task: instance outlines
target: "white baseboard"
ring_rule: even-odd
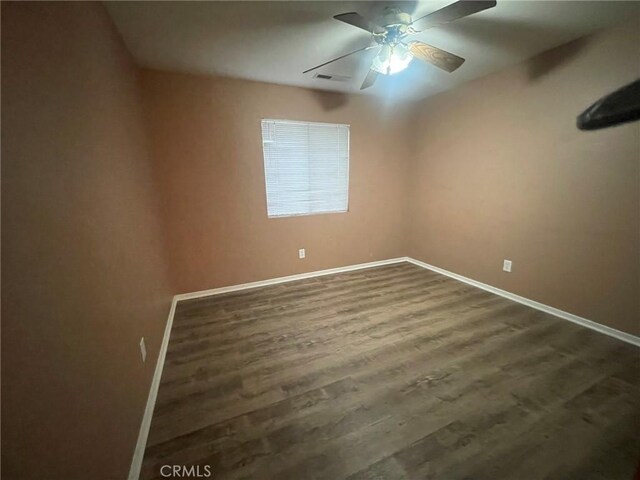
[[[341,267],[305,273],[265,280],[201,291],[191,293],[179,294],[175,297],[178,301],[199,298],[225,293],[260,287],[316,277],[333,274],[352,271],[408,261],[407,257],[402,257],[391,259],[371,262]]]
[[[195,292],[175,295],[173,299],[164,334],[147,403],[144,414],[129,474],[128,480],[138,480],[141,468],[150,427],[166,355],[177,302],[183,300],[193,299],[231,292],[294,281],[304,279],[404,262],[408,262],[516,302],[583,326],[634,345],[640,347],[640,337],[635,336],[541,303],[483,283],[446,270],[409,257],[401,257],[393,259],[378,261],[317,271],[242,284]]]
[[[150,427],[163,369],[176,308],[177,300],[174,295],[168,317],[152,381],[149,394],[136,445],[128,477],[128,480],[138,480],[140,474]]]
[[[640,347],[640,337],[618,330],[570,313],[541,303],[483,283],[423,262],[409,257],[405,259],[411,263],[457,280],[516,302],[572,322],[588,328]]]

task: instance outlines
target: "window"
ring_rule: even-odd
[[[346,212],[348,207],[349,133],[349,125],[315,123],[264,119],[262,123],[263,148],[268,217],[277,217],[338,212]]]

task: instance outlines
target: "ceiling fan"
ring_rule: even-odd
[[[452,22],[495,6],[496,0],[460,0],[441,9],[414,20],[407,14],[396,8],[386,8],[382,16],[377,23],[371,22],[356,12],[352,12],[335,15],[335,19],[370,32],[374,43],[336,58],[304,71],[305,74],[352,55],[373,49],[379,49],[360,89],[366,89],[374,84],[379,74],[392,75],[405,69],[414,58],[429,63],[450,73],[454,71],[464,63],[465,59],[453,54],[419,41],[405,41],[408,36],[420,33],[424,30]]]

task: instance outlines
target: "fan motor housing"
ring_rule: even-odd
[[[392,8],[386,8],[380,21],[380,25],[384,27],[397,26],[407,26],[411,24],[411,15],[403,12],[401,10]]]
[[[411,23],[411,15],[405,13],[398,9],[392,8],[386,8],[378,23],[380,25],[385,29],[385,32],[381,34],[374,34],[375,41],[379,44],[385,44],[396,45],[407,34],[408,28]]]

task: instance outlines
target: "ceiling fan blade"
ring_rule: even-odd
[[[367,46],[362,48],[361,48],[341,56],[333,59],[326,62],[304,71],[303,74],[305,74],[309,72],[320,68],[329,64],[337,61],[347,57],[354,54],[367,50],[374,47],[375,46]]]
[[[336,15],[332,18],[367,31],[371,33],[384,33],[385,29],[378,25],[369,21],[359,14],[355,12],[350,12],[342,14]]]
[[[359,90],[363,90],[372,86],[375,82],[378,76],[378,72],[372,69],[370,69],[365,78]]]
[[[419,18],[413,21],[412,25],[420,21],[419,27],[423,30],[448,23],[496,6],[496,0],[460,0],[441,9]]]
[[[450,73],[454,71],[462,65],[465,61],[465,59],[458,56],[422,42],[411,42],[409,45],[410,52],[417,58],[425,62],[429,63]]]

